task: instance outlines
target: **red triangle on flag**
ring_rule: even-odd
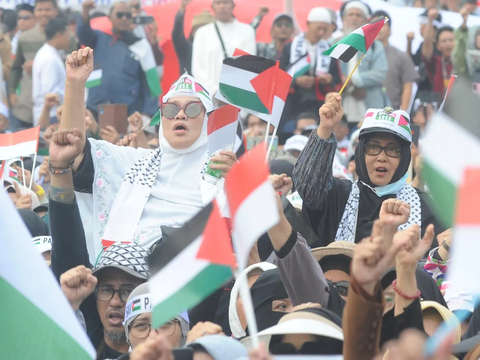
[[[398,125],[401,126],[409,126],[409,123],[407,119],[402,115],[400,115],[400,117]]]
[[[480,202],[480,189],[477,184],[480,184],[480,167],[476,167],[472,168],[466,168],[464,171],[463,181],[458,191],[457,198],[456,225],[473,225],[480,226],[480,213],[478,210],[478,205]]]
[[[292,76],[291,76],[286,72],[279,68],[279,63],[277,60],[277,75],[274,88],[274,96],[276,96],[285,102],[289,93],[292,81]]]
[[[197,254],[196,258],[200,259],[204,259],[214,264],[229,266],[233,268],[236,266],[235,259],[233,255],[234,253],[231,241],[230,233],[227,227],[226,219],[222,218],[220,212],[217,202],[215,199],[212,203],[212,209],[210,215],[203,232],[203,239]]]
[[[231,105],[226,105],[217,109],[210,114],[208,118],[207,131],[208,136],[217,130],[222,128],[236,121],[237,121],[239,115],[240,109],[237,108]]]
[[[239,162],[233,166],[225,181],[225,188],[227,195],[232,219],[234,219],[237,211],[242,202],[256,189],[265,182],[270,174],[268,165],[265,161],[266,157],[266,151],[264,143],[261,143],[241,157]]]
[[[368,50],[375,40],[378,35],[379,32],[383,27],[386,21],[384,18],[362,26],[363,34],[364,32],[365,42],[365,50],[368,51]]]
[[[271,115],[273,105],[274,97],[274,89],[273,85],[276,78],[277,72],[277,66],[273,66],[262,72],[250,81],[255,91],[263,104],[268,110]]]
[[[237,48],[236,47],[232,56],[234,57],[237,56],[250,55],[252,55],[240,49]]]

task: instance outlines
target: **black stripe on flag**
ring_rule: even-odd
[[[240,57],[232,58],[227,58],[222,62],[225,64],[239,69],[248,71],[253,72],[259,74],[268,69],[276,65],[276,61],[268,59],[261,57],[249,55],[245,55]]]
[[[355,56],[358,51],[358,50],[353,47],[349,46],[338,59],[344,62],[348,62]]]
[[[237,158],[239,158],[246,152],[244,140],[243,130],[242,125],[240,120],[238,123],[236,138],[234,146],[234,151],[236,154]]]
[[[480,140],[480,122],[477,120],[480,113],[480,102],[479,95],[473,92],[471,83],[460,77],[458,77],[447,97],[444,107],[443,112],[447,114],[447,115],[470,133],[475,136]]]
[[[182,227],[174,230],[169,234],[162,233],[162,241],[160,245],[158,245],[148,257],[147,261],[150,268],[150,274],[152,275],[159,271],[191,244],[202,234],[212,211],[213,207],[213,203],[211,202]]]

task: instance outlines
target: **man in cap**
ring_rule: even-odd
[[[315,7],[309,13],[307,19],[307,31],[296,36],[291,43],[285,45],[280,58],[280,67],[285,70],[288,70],[294,77],[292,89],[287,99],[283,116],[281,121],[287,121],[295,117],[300,113],[300,109],[307,111],[318,112],[318,108],[324,103],[326,94],[337,90],[341,85],[340,69],[337,60],[323,54],[330,46],[328,42],[322,39],[328,31],[332,23],[332,17],[328,10],[320,7]]]
[[[314,130],[318,127],[319,121],[318,113],[316,112],[302,112],[297,116],[296,125],[294,133],[296,135],[304,135],[309,136],[309,134],[307,135],[302,132],[306,131],[310,131]]]
[[[279,60],[281,54],[285,43],[291,40],[292,36],[294,32],[294,27],[293,20],[291,16],[285,13],[282,13],[275,16],[270,32],[272,40],[272,42],[268,44],[269,43],[257,42],[257,55],[270,59],[275,60]]]
[[[388,63],[388,72],[384,83],[386,90],[388,96],[394,109],[401,109],[407,111],[411,100],[413,82],[417,80],[418,76],[413,62],[410,56],[397,48],[389,44],[389,38],[391,34],[391,28],[392,24],[391,17],[384,11],[380,10],[373,13],[372,20],[382,16],[390,19],[383,27],[380,31],[377,38],[381,41],[384,47]]]
[[[212,8],[215,18],[215,22],[206,25],[202,27],[196,32],[193,44],[192,63],[192,74],[199,82],[205,85],[210,94],[214,94],[218,89],[219,85],[221,68],[224,59],[232,55],[236,48],[240,49],[252,55],[256,55],[256,50],[255,31],[253,27],[247,24],[239,22],[233,15],[235,5],[233,0],[212,0]]]
[[[35,26],[36,22],[34,15],[34,8],[32,5],[25,3],[21,4],[16,6],[17,17],[17,26],[16,31],[12,38],[11,37],[12,54],[15,55],[17,50],[18,42],[21,33],[30,29]]]
[[[187,39],[184,32],[184,21],[187,5],[193,0],[181,0],[180,8],[175,17],[174,26],[172,32],[172,40],[180,65],[180,74],[182,74],[186,71],[191,75],[192,59],[192,48],[195,34],[198,29],[204,25],[211,23],[215,20],[212,14],[207,9],[198,14],[194,15],[191,26],[190,34]]]
[[[351,127],[363,120],[363,115],[368,108],[382,108],[386,106],[390,103],[386,94],[383,89],[383,83],[387,74],[388,68],[388,63],[382,43],[378,41],[374,42],[363,59],[362,65],[355,71],[342,95],[342,104],[343,108]],[[341,11],[343,23],[343,29],[338,40],[354,31],[367,23],[371,13],[369,7],[364,3],[356,0],[345,3]],[[348,63],[340,62],[343,76],[342,83],[346,81],[347,76],[352,72],[361,54],[357,53],[353,59]]]

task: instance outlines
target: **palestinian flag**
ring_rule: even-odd
[[[237,158],[240,158],[246,152],[246,148],[245,144],[246,140],[244,135],[243,134],[243,130],[241,122],[239,121],[238,123],[236,137],[233,150],[236,154]]]
[[[39,139],[40,127],[33,128],[9,134],[0,134],[0,160],[12,159],[12,158],[31,155],[37,152]]]
[[[162,92],[160,83],[160,79],[153,51],[149,42],[145,39],[142,39],[129,46],[129,50],[135,55],[137,59],[140,63],[142,69],[145,75],[147,83],[149,87],[151,96],[156,97],[160,96]]]
[[[95,359],[96,353],[87,336],[49,268],[42,257],[38,252],[27,229],[6,192],[0,191],[0,248],[0,289],[1,297],[0,316],[4,324],[8,324],[8,330],[2,332],[0,339],[1,359],[9,359],[90,360]],[[28,339],[27,347],[24,339]]]
[[[445,104],[444,112],[440,112],[429,122],[426,133],[426,137],[422,140],[423,166],[423,175],[434,201],[435,209],[439,218],[446,227],[452,227],[454,223],[456,207],[462,205],[457,200],[459,187],[463,184],[466,169],[480,166],[480,126],[474,114],[480,114],[480,106],[477,95],[472,93],[471,86],[463,80],[457,80],[454,90],[449,95]]]
[[[100,86],[102,81],[103,70],[101,69],[95,69],[97,70],[93,70],[86,82],[86,88],[91,88]]]
[[[345,37],[330,48],[324,54],[340,60],[344,62],[349,62],[357,53],[359,51],[365,54],[373,43],[381,29],[388,20],[388,19],[382,16],[376,20],[359,28]]]
[[[156,328],[169,321],[186,309],[190,309],[199,303],[216,290],[222,287],[232,276],[232,267],[235,265],[229,232],[224,218],[222,218],[215,199],[182,227],[177,230],[163,243],[155,249],[148,259],[151,275],[149,282],[150,291],[152,295],[153,325]]]
[[[239,109],[230,105],[226,105],[210,113],[208,118],[207,131],[209,147],[209,154],[212,155],[219,150],[226,149],[229,145],[233,145],[235,141],[239,121],[240,113]]]
[[[216,95],[217,99],[226,103],[247,111],[253,114],[277,127],[279,123],[290,87],[292,80],[291,76],[279,68],[278,62],[260,57],[249,55],[239,55],[224,60],[221,72],[219,90]]]
[[[448,87],[446,90],[445,94],[444,99],[441,104],[439,108],[439,111],[443,111],[443,108],[446,100],[450,92],[451,92],[456,81],[457,75],[452,75],[449,81]]]
[[[161,121],[161,112],[159,109],[156,114],[152,117],[151,121],[150,121],[148,126],[153,126],[160,125]]]
[[[259,237],[279,222],[279,216],[276,196],[272,184],[267,178],[270,174],[268,165],[265,161],[266,157],[266,150],[264,144],[260,144],[252,150],[248,152],[242,157],[238,163],[233,166],[225,181],[225,187],[232,220],[232,233],[234,248],[237,255],[237,260],[240,272],[246,268],[249,253],[252,247]]]
[[[294,81],[297,77],[305,75],[310,69],[311,65],[311,62],[309,54],[307,54],[302,57],[301,57],[294,63],[290,66],[287,72],[292,78]]]

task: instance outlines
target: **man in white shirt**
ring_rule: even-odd
[[[70,36],[67,30],[68,23],[64,19],[55,18],[48,23],[45,28],[46,39],[47,41],[40,49],[35,56],[33,64],[32,76],[33,84],[32,98],[34,103],[33,112],[33,125],[37,126],[40,115],[41,115],[46,95],[53,93],[58,95],[58,106],[63,102],[66,73],[64,62],[59,54],[59,50],[66,50],[69,48]],[[56,122],[56,114],[57,106],[53,106],[50,111],[50,116],[51,122]]]
[[[216,21],[202,27],[196,32],[193,44],[192,61],[192,71],[193,75],[200,82],[205,85],[207,89],[211,94],[213,99],[215,93],[218,89],[222,64],[225,58],[231,56],[236,48],[256,56],[256,47],[255,32],[254,28],[250,25],[242,23],[236,20],[233,15],[234,4],[233,0],[212,0],[212,8]]]

